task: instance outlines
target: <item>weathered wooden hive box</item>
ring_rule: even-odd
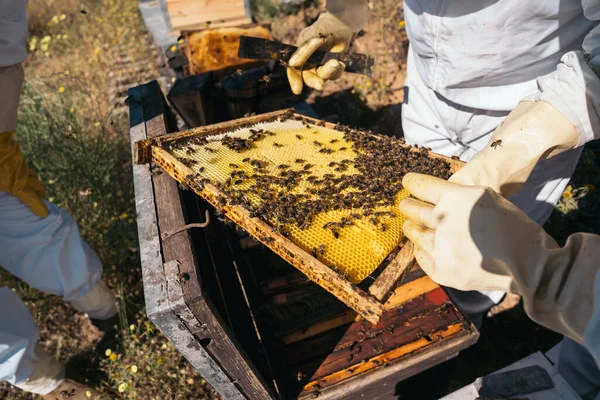
[[[134,165],[134,175],[139,235],[147,313],[151,319],[197,370],[227,399],[366,399],[393,398],[396,383],[455,356],[478,339],[478,331],[462,315],[439,286],[429,279],[417,265],[410,265],[382,301],[382,313],[373,325],[333,295],[315,283],[272,250],[220,221],[213,206],[192,191],[180,188],[175,180],[153,163]],[[135,142],[158,137],[175,131],[173,119],[156,81],[130,90],[131,133],[132,149]],[[365,279],[355,287],[368,292]]]

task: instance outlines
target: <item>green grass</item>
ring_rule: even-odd
[[[31,310],[40,331],[40,343],[52,354],[67,364],[67,374],[102,390],[111,398],[158,399],[219,398],[216,394],[145,316],[138,245],[131,162],[128,114],[114,112],[112,88],[121,77],[140,83],[158,76],[135,0],[110,0],[106,2],[92,2],[72,0],[41,0],[29,4],[30,38],[30,56],[25,65],[26,81],[21,100],[16,134],[29,165],[37,172],[46,186],[48,199],[71,213],[77,222],[82,236],[96,251],[103,262],[105,279],[119,299],[120,321],[113,335],[104,338],[87,320],[59,298],[39,292],[0,269],[0,286],[13,287]],[[0,398],[26,399],[32,396],[2,383],[0,387]],[[115,63],[116,58],[129,58],[128,63]],[[141,60],[133,72],[128,66]]]

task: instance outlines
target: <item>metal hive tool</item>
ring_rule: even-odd
[[[402,225],[405,218],[396,211],[399,202],[409,195],[404,189],[397,190],[392,204],[377,206],[364,216],[360,207],[341,207],[316,214],[310,224],[290,223],[281,224],[271,215],[270,219],[249,211],[265,201],[265,192],[256,191],[256,173],[278,177],[291,171],[303,174],[292,186],[273,185],[274,193],[290,194],[304,196],[307,201],[319,199],[319,185],[309,182],[309,177],[317,182],[360,173],[352,164],[359,152],[353,150],[353,143],[347,140],[348,136],[333,125],[287,113],[279,112],[196,129],[136,144],[138,162],[155,161],[177,180],[201,195],[232,220],[274,251],[371,322],[376,322],[383,309],[383,305],[354,285],[362,281],[374,271],[403,239]],[[245,142],[258,132],[263,132],[259,140]],[[333,229],[326,224],[332,222],[338,223]],[[339,193],[343,194],[353,189],[346,188]],[[239,145],[249,148],[235,149]],[[341,221],[346,221],[347,225],[342,227]],[[245,206],[239,205],[241,197]]]

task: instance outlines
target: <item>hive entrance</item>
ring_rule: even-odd
[[[308,120],[286,116],[210,136],[189,136],[161,144],[165,150],[194,172],[185,179],[201,186],[209,182],[224,194],[217,198],[217,207],[240,205],[250,211],[250,217],[260,218],[301,248],[355,284],[369,276],[401,241],[403,217],[397,211],[397,204],[409,195],[401,186],[401,180],[406,172],[428,173],[447,179],[450,174],[450,164],[443,160],[426,157],[426,151],[415,152],[395,139],[382,137],[341,127],[329,128]],[[262,242],[269,241],[269,237],[262,237]]]

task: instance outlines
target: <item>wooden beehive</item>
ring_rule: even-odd
[[[151,319],[200,373],[227,399],[308,399],[317,396],[328,399],[391,398],[397,382],[450,358],[476,341],[478,332],[460,313],[439,286],[433,282],[415,265],[403,275],[393,295],[386,301],[378,324],[369,323],[271,252],[248,239],[240,237],[214,219],[205,229],[183,229],[187,224],[201,222],[210,206],[191,191],[180,191],[175,180],[165,173],[158,174],[153,166],[134,165],[134,174],[140,246],[147,311]],[[160,136],[172,131],[174,125],[156,81],[130,90],[131,142]]]
[[[261,61],[238,58],[239,39],[241,35],[273,39],[268,26],[255,24],[240,24],[240,25],[225,27],[206,27],[202,29],[190,30],[183,31],[185,42],[181,49],[187,60],[187,75],[197,75],[214,71],[227,71],[233,69],[244,69],[265,64]]]

